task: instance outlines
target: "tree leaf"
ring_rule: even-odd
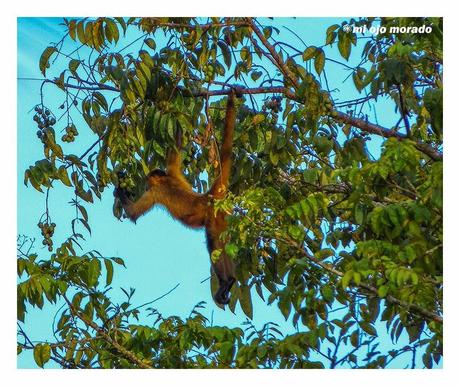
[[[51,57],[53,53],[57,52],[57,51],[56,47],[50,46],[43,51],[43,52],[40,58],[39,63],[39,68],[44,77],[45,75],[46,77],[46,69],[50,66],[49,62]]]
[[[68,27],[69,35],[71,38],[71,39],[75,41],[76,39],[76,20],[72,20],[68,23]]]
[[[318,49],[318,53],[316,57],[315,58],[314,63],[315,69],[318,75],[320,75],[322,72],[324,68],[325,64],[325,54],[323,50],[322,49]]]
[[[343,276],[341,281],[342,287],[344,290],[348,287],[353,276],[353,272],[352,270],[348,270]]]
[[[321,287],[320,291],[325,301],[329,303],[333,301],[334,299],[334,291],[332,287],[328,285]]]
[[[93,287],[97,285],[99,276],[100,276],[101,270],[101,265],[99,260],[95,258],[91,260],[90,261],[87,266],[87,283],[88,287]]]
[[[219,49],[220,47],[224,60],[225,65],[226,63],[227,68],[230,68],[232,61],[231,53],[226,43],[220,40],[218,42]]]
[[[339,34],[339,38],[338,47],[340,53],[342,57],[348,60],[349,57],[351,52],[351,41],[347,33],[342,33],[344,34]]]
[[[253,308],[251,295],[249,286],[247,285],[242,285],[240,288],[240,295],[239,299],[241,307],[246,316],[250,319],[254,318],[253,317]]]
[[[46,363],[50,360],[51,354],[51,349],[49,345],[49,344],[44,343],[44,344],[40,343],[35,345],[33,352],[34,359],[36,363],[38,366],[43,368]]]
[[[110,258],[110,259],[119,265],[121,265],[125,267],[126,267],[123,259],[122,259],[118,257],[114,257]]]
[[[156,48],[156,44],[154,40],[155,39],[150,38],[146,38],[144,41],[147,46],[153,50],[157,49]]]
[[[257,81],[259,79],[262,74],[262,72],[260,71],[252,71],[251,74],[251,78],[253,81]]]
[[[373,336],[377,336],[377,332],[375,328],[369,323],[362,321],[360,323],[359,321],[359,326],[368,334]]]
[[[67,171],[65,167],[64,166],[60,166],[58,170],[58,176],[61,181],[67,186],[72,186],[70,179],[69,179]]]
[[[113,20],[109,18],[105,18],[106,26],[106,31],[109,31],[113,40],[115,43],[118,42],[119,38],[119,32],[118,28],[116,24]],[[106,33],[107,36],[107,32]]]
[[[326,40],[325,44],[328,45],[332,44],[337,36],[337,32],[335,32],[335,29],[339,27],[337,24],[328,28],[327,32],[326,33]]]
[[[260,113],[258,114],[256,114],[252,119],[252,123],[255,125],[259,124],[265,121],[265,115]]]
[[[302,57],[303,61],[307,61],[311,59],[316,56],[317,51],[317,47],[315,46],[310,46],[303,52]]]
[[[106,286],[108,286],[111,284],[113,277],[113,272],[114,272],[112,260],[104,259],[104,262],[107,273],[106,280]]]

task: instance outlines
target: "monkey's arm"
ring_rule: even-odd
[[[175,178],[179,182],[181,187],[185,190],[191,191],[193,190],[191,184],[188,182],[183,173],[182,168],[183,167],[180,152],[182,145],[182,131],[179,129],[177,129],[176,134],[176,147],[170,149],[168,153],[167,162],[167,166],[166,170],[168,175]]]
[[[134,222],[142,215],[152,208],[155,203],[154,194],[149,190],[145,191],[142,195],[137,201],[133,202],[128,198],[125,191],[120,188],[116,188],[115,194],[120,200],[122,204],[124,210],[128,218]]]
[[[226,116],[224,122],[223,141],[221,147],[220,154],[221,172],[219,176],[217,177],[210,190],[211,194],[216,197],[224,197],[228,187],[232,163],[232,154],[233,134],[236,120],[235,101],[235,92],[232,92],[229,96],[227,102]]]

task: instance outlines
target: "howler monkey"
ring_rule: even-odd
[[[221,210],[215,211],[213,203],[214,199],[219,199],[225,196],[228,188],[232,159],[232,147],[233,133],[236,119],[235,102],[235,93],[233,89],[228,98],[224,123],[223,140],[220,151],[220,160],[221,168],[220,173],[207,193],[201,194],[193,191],[192,187],[183,174],[179,149],[171,149],[168,154],[166,171],[156,169],[148,174],[146,190],[137,201],[131,201],[127,196],[126,191],[117,187],[114,193],[120,200],[127,217],[135,221],[156,204],[164,205],[173,217],[185,225],[194,228],[205,227],[206,231],[207,245],[210,256],[214,250],[221,250],[218,260],[212,263],[212,268],[219,281],[219,287],[214,296],[214,300],[219,304],[223,305],[228,304],[231,287],[235,281],[235,269],[233,259],[224,252],[225,241],[221,239],[221,234],[226,230],[225,212]],[[180,149],[181,138],[178,132],[177,145]]]

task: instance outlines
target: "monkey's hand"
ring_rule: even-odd
[[[220,280],[220,285],[218,290],[214,296],[214,300],[219,304],[224,305],[228,304],[230,300],[230,291],[235,281],[235,278],[231,277],[227,280]]]
[[[236,85],[232,85],[231,88],[231,95],[234,97],[238,98],[242,98],[243,94],[244,86]]]
[[[120,200],[122,204],[122,205],[126,205],[130,203],[130,200],[128,196],[128,192],[126,189],[122,188],[119,186],[117,186],[114,191],[114,196]]]

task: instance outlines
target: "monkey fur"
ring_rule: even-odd
[[[228,304],[230,297],[230,291],[235,281],[235,268],[233,260],[224,252],[225,241],[221,240],[221,234],[226,230],[225,211],[215,211],[213,204],[213,199],[220,199],[225,197],[228,187],[232,161],[232,142],[236,118],[235,105],[235,94],[233,90],[227,101],[226,114],[224,124],[223,140],[220,152],[221,171],[208,192],[203,194],[193,191],[192,187],[183,174],[179,150],[171,149],[168,155],[166,172],[158,169],[148,173],[146,190],[137,201],[131,201],[128,197],[125,190],[117,187],[114,195],[119,198],[127,217],[134,221],[151,209],[157,203],[167,208],[171,215],[185,225],[192,228],[200,228],[204,227],[206,231],[207,245],[210,256],[214,250],[221,250],[218,260],[210,264],[219,281],[219,287],[214,296],[214,300],[219,304],[223,305]]]

